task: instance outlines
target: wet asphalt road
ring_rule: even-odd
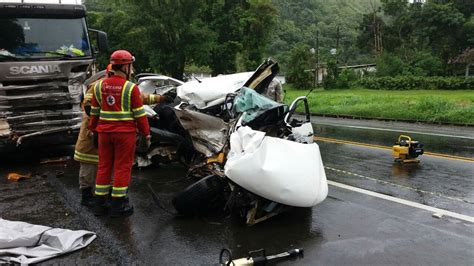
[[[295,261],[283,261],[280,265],[428,265],[474,265],[474,224],[447,217],[440,219],[433,218],[430,212],[330,186],[328,199],[312,209],[297,209],[252,227],[245,226],[243,221],[236,216],[224,217],[178,218],[157,207],[150,195],[148,184],[154,189],[165,209],[172,211],[170,201],[174,194],[186,186],[190,181],[175,182],[183,179],[187,170],[177,165],[170,165],[155,169],[134,170],[131,188],[131,200],[135,207],[135,215],[124,219],[95,218],[86,207],[79,206],[79,194],[77,186],[78,163],[70,161],[65,163],[41,165],[29,162],[3,164],[0,169],[0,217],[11,220],[17,220],[57,227],[95,231],[99,238],[83,250],[51,260],[46,263],[71,264],[122,264],[139,263],[163,265],[209,265],[217,263],[220,249],[225,247],[231,249],[236,257],[246,256],[247,251],[265,248],[268,253],[277,253],[292,248],[304,248],[306,257]],[[331,180],[467,215],[474,216],[474,183],[473,179],[474,163],[468,160],[456,160],[422,155],[420,164],[410,166],[394,164],[389,151],[362,146],[318,141],[328,177]],[[317,123],[316,134],[320,136],[390,146],[399,132],[351,128],[334,125],[324,125]],[[464,138],[429,135],[411,135],[426,144],[426,150],[473,158],[473,141],[469,139],[471,128],[460,131]],[[12,171],[38,173],[34,178],[16,183],[7,182],[4,177]],[[442,134],[459,130],[454,128]],[[431,131],[422,127],[416,130]]]

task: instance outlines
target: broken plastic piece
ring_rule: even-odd
[[[209,164],[210,163],[223,163],[224,161],[225,156],[222,152],[217,155],[213,157],[207,159],[207,163]]]
[[[32,177],[31,173],[29,173],[25,175],[20,174],[16,173],[9,173],[7,177],[8,179],[8,180],[17,182],[18,181],[22,180],[23,179],[28,179]]]

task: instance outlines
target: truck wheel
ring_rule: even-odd
[[[221,207],[225,204],[224,195],[224,190],[228,185],[225,179],[216,175],[209,175],[189,186],[173,198],[172,203],[179,214],[187,216],[193,216],[208,213]]]

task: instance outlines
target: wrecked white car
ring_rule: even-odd
[[[266,93],[278,70],[278,63],[268,59],[255,72],[226,75],[199,81],[192,81],[177,87],[175,105],[158,105],[148,111],[152,134],[152,145],[147,151],[143,150],[138,163],[142,165],[179,161],[189,167],[188,175],[197,181],[175,196],[173,204],[178,213],[184,215],[198,215],[211,211],[221,211],[237,213],[245,217],[247,224],[252,225],[269,218],[292,207],[311,207],[323,201],[327,195],[327,182],[318,145],[313,142],[313,131],[306,97],[297,98],[290,107],[269,98]],[[303,105],[306,112],[304,121],[294,120],[293,115],[299,105]]]

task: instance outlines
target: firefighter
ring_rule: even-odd
[[[74,159],[80,163],[79,174],[79,184],[81,192],[81,204],[85,206],[90,207],[94,205],[94,189],[97,172],[97,165],[99,160],[98,151],[93,139],[93,133],[88,128],[91,106],[91,100],[93,96],[93,88],[96,83],[105,78],[114,75],[111,64],[108,64],[105,75],[89,85],[88,87],[82,103],[83,115],[82,122],[77,142],[75,148]],[[140,95],[144,104],[151,105],[149,104],[163,103],[172,101],[171,97],[144,93]]]
[[[79,174],[79,184],[81,192],[81,204],[90,207],[94,204],[93,190],[95,183],[95,179],[97,171],[98,156],[98,152],[93,142],[93,133],[88,128],[89,118],[91,107],[90,105],[93,94],[93,86],[102,79],[104,79],[111,70],[111,65],[109,65],[103,77],[89,85],[83,99],[81,106],[83,110],[82,122],[75,148],[74,159],[80,163]]]
[[[107,207],[106,202],[109,195],[111,195],[110,216],[115,217],[131,215],[134,211],[127,196],[136,144],[136,130],[146,137],[148,144],[151,138],[149,126],[138,87],[128,80],[132,72],[132,66],[134,59],[131,53],[125,50],[117,50],[111,54],[110,61],[114,75],[102,80],[95,84],[91,104],[91,114],[89,124],[89,128],[94,134],[98,134],[98,146],[99,160],[96,181],[94,215],[102,215],[107,213]],[[114,174],[113,184],[111,186],[112,170]]]

